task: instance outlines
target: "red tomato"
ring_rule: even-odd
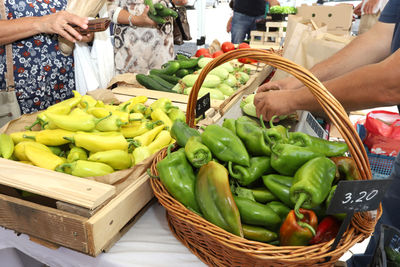
[[[245,42],[241,43],[238,45],[238,49],[246,48],[250,48],[250,45],[247,43],[243,43]]]
[[[213,58],[215,58],[225,53],[221,50],[218,51],[214,52],[212,55]]]
[[[205,57],[212,58],[212,55],[208,53],[202,55]]]
[[[209,52],[209,50],[205,48],[201,48],[197,50],[195,56],[196,57],[201,57],[199,56],[204,55],[206,58],[206,54],[210,55]]]
[[[248,64],[256,63],[257,61],[253,59],[247,58],[240,58],[237,60],[241,63]]]
[[[235,47],[233,43],[229,42],[224,42],[223,44],[222,42],[221,48],[224,53],[228,52],[235,49]]]

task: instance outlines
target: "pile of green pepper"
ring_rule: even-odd
[[[182,121],[177,121],[172,125],[171,134],[181,148],[173,152],[169,151],[167,156],[157,164],[159,176],[169,193],[188,208],[212,223],[231,233],[248,239],[276,245],[295,246],[309,245],[314,236],[323,237],[327,227],[318,227],[318,221],[325,217],[325,211],[337,183],[340,179],[358,179],[356,166],[352,158],[344,156],[348,149],[346,143],[323,140],[300,132],[291,133],[285,126],[270,124],[270,128],[246,116],[236,119],[226,119],[222,125],[209,125],[200,132],[191,128]],[[317,239],[324,242],[335,234],[330,232],[329,237]],[[339,213],[335,218],[343,218]]]

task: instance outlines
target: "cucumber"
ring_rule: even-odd
[[[189,60],[190,58],[189,57],[182,54],[177,54],[176,57],[178,60]]]
[[[169,82],[156,75],[151,75],[150,73],[149,77],[154,80],[160,84],[164,87],[171,91],[171,90],[174,86],[174,84],[169,83]]]
[[[176,76],[169,75],[157,72],[159,71],[157,70],[150,70],[150,74],[153,75],[154,75],[158,76],[164,80],[168,81],[170,83],[175,84],[179,82],[180,78]]]
[[[158,15],[158,11],[163,9],[166,7],[162,4],[160,3],[156,3],[155,2],[154,7],[156,10],[156,11]]]
[[[166,20],[163,18],[157,15],[150,14],[150,12],[149,10],[148,17],[158,24],[161,25],[166,23]]]
[[[172,91],[163,86],[159,83],[147,75],[141,74],[137,74],[136,76],[136,80],[142,85],[148,89],[167,92],[172,92]]]
[[[183,59],[179,60],[176,61],[180,64],[180,68],[183,69],[189,69],[193,68],[197,66],[198,62],[202,57],[198,57],[200,58],[187,59]]]
[[[176,18],[178,15],[179,14],[175,11],[167,7],[162,8],[164,9],[157,10],[157,14],[162,17],[166,17],[170,16],[174,18]]]
[[[153,3],[152,0],[144,0],[144,4],[149,6],[149,10],[148,15],[152,15],[155,16],[157,14]]]
[[[189,72],[187,69],[180,69],[176,72],[176,76],[182,78],[190,73]]]

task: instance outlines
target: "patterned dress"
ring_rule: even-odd
[[[22,113],[30,113],[45,109],[51,105],[73,96],[72,91],[75,87],[73,61],[73,56],[66,57],[62,55],[58,48],[57,35],[40,34],[32,37],[17,41],[12,44],[14,69],[14,78],[16,89],[16,94]],[[26,17],[47,15],[64,9],[68,0],[4,0],[8,20]],[[0,88],[6,88],[6,84],[4,74],[6,70],[6,65],[5,46],[0,46]]]
[[[172,19],[159,28],[137,27],[131,27],[128,25],[116,24],[114,30],[115,68],[116,74],[131,73],[140,73],[147,74],[150,69],[159,68],[169,60],[173,59],[174,51],[173,36]],[[111,19],[117,6],[127,10],[134,15],[139,15],[143,13],[145,5],[143,0],[108,0],[108,12]],[[167,0],[153,0],[154,3],[160,2],[166,4],[170,2]]]

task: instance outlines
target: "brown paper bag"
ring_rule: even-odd
[[[308,69],[331,56],[347,45],[353,39],[354,38],[348,35],[344,36],[338,36],[327,33],[327,26],[319,27],[310,19],[305,20],[301,17],[293,15],[290,15],[288,20],[287,35],[284,45],[283,56],[284,57]],[[291,75],[286,72],[278,70],[275,74],[272,80],[277,80],[285,78]]]

